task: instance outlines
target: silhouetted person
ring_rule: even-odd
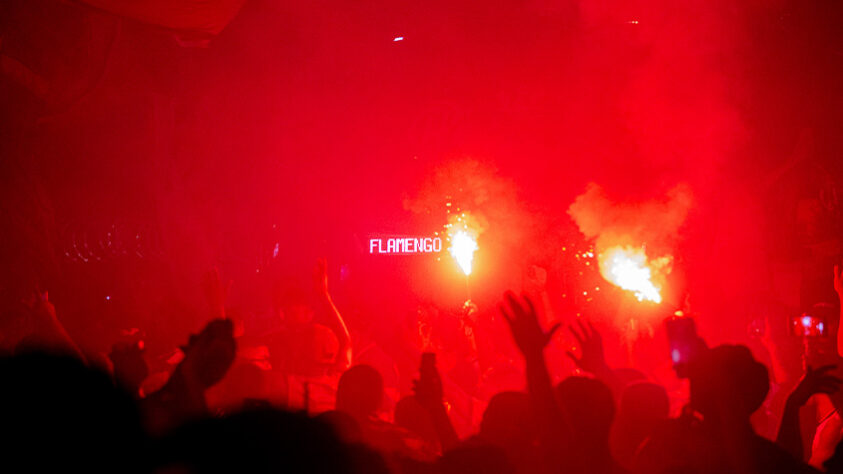
[[[134,397],[139,399],[144,396],[141,387],[144,381],[149,376],[149,368],[144,356],[144,350],[141,343],[137,342],[131,343],[119,343],[113,345],[108,356],[112,366],[114,378],[116,382]]]
[[[234,360],[236,349],[232,324],[229,320],[217,319],[210,322],[199,334],[191,336],[187,345],[183,348],[184,358],[174,371],[165,386],[145,399],[143,405],[146,421],[150,430],[154,432],[162,432],[189,420],[203,417],[208,414],[205,396],[205,391],[223,378]]]
[[[483,415],[478,434],[467,441],[463,446],[493,446],[505,454],[509,462],[517,472],[534,472],[541,467],[538,450],[536,449],[537,433],[533,409],[531,405],[529,396],[525,393],[507,391],[496,394],[491,398]]]
[[[315,418],[331,426],[339,438],[344,442],[348,444],[363,443],[363,435],[359,424],[350,414],[335,410],[330,410],[317,415]]]
[[[786,401],[776,439],[776,444],[801,461],[807,461],[803,448],[802,429],[800,421],[800,409],[806,405],[811,398],[818,394],[835,395],[839,390],[841,380],[832,374],[836,367],[832,365],[825,365],[814,370],[811,366],[807,367],[806,372],[797,385],[788,395]],[[814,438],[814,443],[825,440]],[[839,435],[832,438],[839,439]],[[833,447],[834,441],[830,441]]]
[[[458,445],[459,438],[449,416],[444,400],[444,392],[442,380],[437,365],[435,353],[425,352],[422,356],[419,371],[419,378],[413,381],[414,398],[427,413],[441,450],[448,450]],[[440,449],[433,452],[439,453]]]
[[[86,359],[76,344],[69,335],[58,318],[55,307],[48,299],[48,292],[36,291],[22,301],[15,304],[4,313],[0,319],[0,338],[7,349],[12,349],[16,352],[24,353],[37,351],[77,357],[82,360]]]
[[[566,472],[597,473],[621,472],[622,470],[611,457],[609,446],[609,436],[615,412],[614,398],[608,386],[599,380],[584,377],[575,376],[564,379],[555,389],[560,405],[573,432],[572,444],[570,448],[570,458],[565,462]]]
[[[630,469],[634,455],[643,442],[653,433],[657,426],[667,420],[669,415],[669,400],[667,392],[662,386],[648,382],[636,382],[627,386],[621,396],[618,413],[611,431],[610,446],[613,457],[620,465]]]
[[[378,418],[378,413],[384,396],[383,381],[379,373],[372,367],[365,365],[357,365],[346,371],[340,378],[337,389],[336,400],[336,411],[350,415],[358,424],[361,430],[363,441],[385,455],[396,455],[414,457],[421,456],[423,444],[419,438],[410,432]]]
[[[160,442],[157,452],[157,465],[162,468],[177,468],[181,472],[192,474],[221,473],[277,473],[288,472],[327,473],[352,473],[353,462],[348,449],[340,441],[329,425],[309,418],[305,414],[292,413],[270,409],[245,411],[220,418],[210,418],[191,422],[174,431]]]
[[[579,473],[612,472],[620,470],[609,455],[608,440],[609,430],[614,412],[614,400],[608,387],[598,380],[576,377],[567,379],[554,391],[546,365],[544,350],[561,324],[557,324],[547,331],[542,330],[533,302],[525,294],[520,297],[508,291],[499,307],[508,323],[515,342],[525,359],[528,389],[535,414],[542,456],[547,470]]]
[[[843,441],[836,446],[836,447],[832,456],[827,460],[825,462],[823,466],[826,472],[830,474],[843,474]]]
[[[432,420],[429,413],[419,402],[415,396],[407,396],[398,401],[395,407],[394,417],[395,423],[398,426],[412,432],[421,438],[429,449],[437,452],[441,452],[440,443]]]
[[[634,462],[634,472],[656,474],[672,472],[719,473],[785,473],[816,472],[811,468],[795,459],[781,448],[756,434],[750,423],[750,415],[761,406],[769,389],[768,373],[765,366],[754,360],[749,350],[743,346],[723,345],[704,352],[688,365],[691,400],[685,415],[678,420],[671,421],[657,431],[645,444]]]
[[[336,410],[349,414],[361,425],[375,418],[383,399],[383,382],[379,373],[372,367],[365,365],[357,365],[347,370],[340,378],[337,389]]]
[[[351,343],[349,331],[338,309],[334,304],[328,289],[327,269],[325,260],[319,260],[314,271],[314,285],[318,306],[314,308],[307,293],[295,287],[289,287],[279,291],[275,303],[282,327],[264,338],[270,352],[270,362],[273,369],[284,373],[305,376],[319,376],[343,371],[351,365]],[[327,326],[315,322],[316,310],[325,312]]]
[[[0,379],[4,383],[0,394],[0,425],[5,436],[0,448],[3,472],[88,472],[92,473],[143,472],[148,468],[146,464],[148,449],[141,425],[138,411],[131,397],[116,387],[108,374],[86,367],[78,358],[54,356],[41,353],[28,353],[0,360]]]

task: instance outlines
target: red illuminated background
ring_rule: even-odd
[[[488,311],[503,289],[520,286],[524,272],[534,263],[548,270],[548,285],[557,313],[585,312],[621,327],[629,313],[648,318],[687,304],[694,308],[703,334],[713,343],[746,339],[754,318],[773,305],[793,311],[829,298],[828,262],[839,256],[840,217],[836,201],[840,189],[843,110],[843,5],[826,1],[574,1],[277,2],[262,0],[219,2],[220,11],[157,17],[126,14],[120,1],[8,0],[0,5],[0,101],[5,289],[36,283],[49,289],[73,336],[97,345],[97,335],[125,327],[142,326],[163,348],[198,327],[198,276],[213,264],[236,282],[231,304],[245,313],[263,311],[272,278],[306,276],[316,256],[328,256],[338,305],[377,326],[397,319],[421,301],[457,309],[465,298],[465,278],[448,255],[371,257],[366,246],[371,234],[427,235],[444,230],[449,202],[486,220],[470,283],[472,299]],[[663,198],[680,183],[694,195],[688,216],[667,239],[675,262],[661,307],[644,306],[605,282],[582,254],[592,249],[566,211],[593,181],[620,207]],[[221,24],[218,32],[196,27],[208,17]]]

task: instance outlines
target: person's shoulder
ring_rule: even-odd
[[[778,473],[813,474],[821,472],[811,466],[795,458],[789,453],[775,443],[765,438],[755,435],[755,447],[756,455],[760,463],[761,472]]]
[[[693,466],[697,466],[705,460],[711,457],[712,450],[710,445],[701,434],[694,419],[683,418],[666,420],[659,424],[637,450],[633,459],[633,472],[660,472],[668,468],[681,470]]]

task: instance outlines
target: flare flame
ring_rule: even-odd
[[[649,260],[644,249],[630,246],[614,246],[601,253],[598,257],[601,275],[608,281],[621,288],[633,292],[639,301],[647,300],[658,304],[662,302],[661,285],[654,280],[668,271],[672,259],[669,255],[652,260]]]
[[[469,218],[465,212],[455,216],[446,227],[450,243],[448,250],[458,265],[466,276],[470,275],[472,271],[472,265],[474,254],[478,249],[477,238],[478,232],[469,225]]]

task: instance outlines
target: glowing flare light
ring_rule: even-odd
[[[471,274],[472,268],[472,264],[474,253],[478,248],[476,240],[465,230],[457,230],[451,235],[450,240],[451,244],[449,248],[449,251],[456,261],[462,270],[467,276]]]
[[[466,212],[462,212],[458,214],[450,214],[449,221],[445,226],[450,244],[448,250],[460,268],[467,277],[471,274],[474,254],[478,249],[477,237],[482,231],[482,227],[475,217]],[[450,207],[450,201],[445,206]]]
[[[605,279],[623,289],[633,292],[639,301],[647,300],[656,303],[660,303],[662,298],[660,293],[661,289],[654,281],[656,275],[661,275],[663,270],[669,266],[672,257],[666,256],[650,261],[643,249],[626,246],[615,246],[599,254],[599,264],[601,273]]]

